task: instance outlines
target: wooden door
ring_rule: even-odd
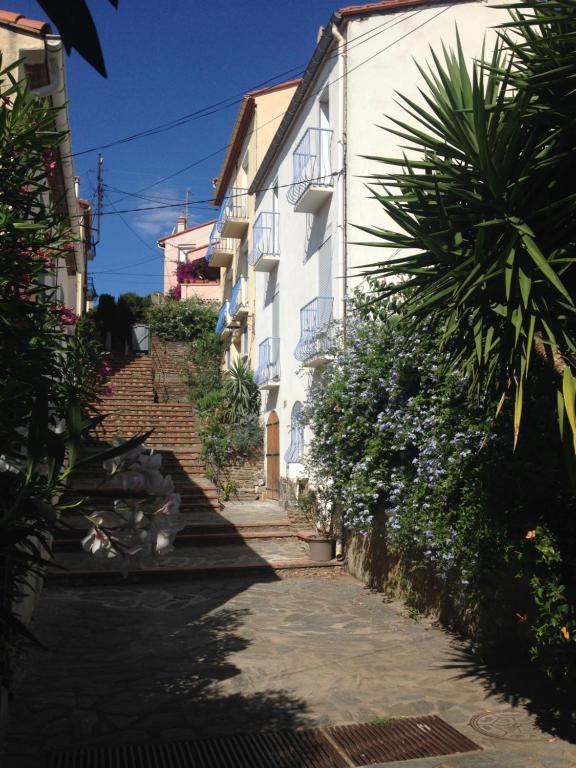
[[[276,411],[272,411],[267,419],[266,432],[266,497],[272,499],[279,499],[280,473],[279,429],[279,419]]]

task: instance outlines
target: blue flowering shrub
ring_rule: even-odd
[[[537,382],[534,402],[527,404],[526,430],[515,453],[512,449],[511,416],[505,408],[495,420],[496,403],[470,403],[465,376],[446,370],[446,351],[439,351],[434,327],[400,318],[392,301],[374,303],[357,295],[352,307],[345,339],[341,339],[333,361],[311,391],[305,417],[313,435],[307,450],[308,472],[314,484],[329,488],[347,531],[366,535],[383,530],[387,551],[399,562],[408,582],[426,571],[454,604],[472,612],[483,630],[497,637],[504,629],[542,661],[575,649],[574,572],[576,534],[573,499],[566,486],[556,425],[546,423],[550,411],[539,407]]]

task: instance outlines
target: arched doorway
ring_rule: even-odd
[[[266,428],[266,497],[272,499],[279,500],[280,474],[279,426],[279,419],[276,411],[272,411],[268,418]]]

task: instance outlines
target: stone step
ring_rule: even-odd
[[[136,583],[157,583],[186,580],[209,580],[215,578],[242,578],[253,575],[261,580],[273,580],[298,576],[305,577],[327,575],[345,575],[347,572],[342,562],[334,560],[326,562],[319,562],[304,558],[294,560],[272,561],[259,563],[227,564],[204,566],[180,565],[164,565],[131,570],[125,576],[118,565],[113,569],[99,571],[90,569],[85,570],[81,569],[55,570],[48,573],[45,580],[48,584],[63,585],[104,585],[127,586]]]
[[[239,529],[223,526],[221,530],[206,530],[201,526],[193,524],[187,526],[177,534],[174,544],[176,548],[180,549],[192,546],[197,547],[241,545],[258,540],[298,539],[298,534],[290,530],[281,530],[268,526],[261,526],[255,529],[243,527]],[[88,526],[79,520],[76,530],[59,531],[54,538],[53,552],[78,552],[81,548],[80,541],[86,534]]]

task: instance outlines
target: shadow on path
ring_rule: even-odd
[[[251,641],[242,634],[243,620],[249,611],[223,608],[226,601],[252,583],[246,579],[232,582],[216,581],[123,587],[49,588],[43,596],[34,625],[41,641],[50,649],[31,653],[26,676],[17,688],[9,734],[8,767],[27,764],[16,760],[17,753],[61,747],[94,744],[136,743],[211,736],[229,732],[299,727],[306,724],[306,704],[278,688],[247,695],[241,690],[233,655],[247,647]]]
[[[474,650],[470,648],[453,648],[453,658],[445,667],[458,673],[458,679],[472,679],[478,681],[489,695],[510,706],[523,705],[535,718],[536,724],[544,731],[572,743],[576,743],[576,680],[566,680],[564,685],[555,684],[524,658],[512,652],[496,651],[489,649]]]

